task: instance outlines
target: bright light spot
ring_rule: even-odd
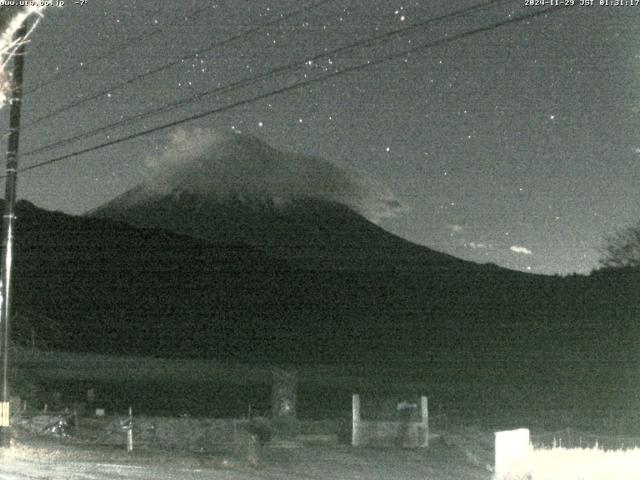
[[[7,64],[14,54],[20,43],[13,38],[15,33],[26,19],[32,15],[36,15],[42,17],[43,6],[31,6],[25,8],[15,15],[8,24],[0,39],[0,107],[5,104],[7,94],[10,90],[10,83],[4,70]],[[30,28],[22,41],[26,41],[37,26],[40,19],[37,19]],[[32,2],[23,2],[27,4]]]
[[[528,429],[519,429],[517,430],[495,432],[495,462],[494,469],[496,478],[516,478],[511,476],[514,471],[514,467],[520,467],[530,450],[530,433]]]

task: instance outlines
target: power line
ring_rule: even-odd
[[[31,94],[36,92],[46,86],[52,85],[65,78],[67,78],[82,70],[88,66],[102,61],[121,52],[130,46],[135,44],[139,44],[158,34],[163,32],[164,28],[155,28],[152,32],[139,35],[135,37],[128,39],[124,42],[108,50],[99,56],[91,60],[82,63],[80,68],[73,69],[69,71],[62,71],[53,75],[47,80],[26,91],[25,94]],[[195,16],[209,8],[209,6],[200,8],[199,7],[184,17],[191,17]]]
[[[304,65],[326,57],[339,54],[349,50],[392,38],[399,35],[406,35],[409,31],[424,27],[440,21],[447,20],[466,15],[473,11],[485,9],[492,5],[507,2],[511,0],[492,0],[480,4],[465,8],[413,24],[403,28],[397,29],[363,40],[342,46],[330,51],[325,51],[312,57],[307,57],[302,60],[292,62],[256,76],[247,77],[223,86],[191,96],[146,112],[137,114],[108,125],[101,127],[25,152],[22,157],[32,155],[90,137],[107,130],[114,128],[128,125],[136,121],[173,110],[185,105],[198,101],[205,97],[216,94],[223,93],[252,84],[260,80],[264,80],[287,72]]]
[[[527,20],[565,7],[559,6],[548,8],[515,18],[513,18],[484,27],[479,28],[415,47],[362,64],[350,67],[313,79],[291,85],[260,95],[188,117],[126,136],[121,138],[58,157],[23,168],[21,171],[26,171],[106,147],[169,128],[247,104],[257,101],[331,78],[367,68],[422,50],[437,47],[479,33],[489,31],[502,26]]]
[[[423,50],[437,47],[481,33],[487,32],[503,26],[517,23],[543,15],[553,11],[557,11],[570,7],[562,5],[549,7],[524,15],[481,27],[417,46],[403,51],[361,64],[350,67],[319,77],[287,86],[224,106],[203,112],[178,120],[151,128],[110,141],[63,155],[19,169],[20,172],[28,171],[88,153],[160,131],[231,109],[258,101],[332,78],[362,70]]]
[[[200,55],[211,51],[243,37],[250,35],[260,30],[280,23],[300,14],[313,10],[336,0],[322,0],[312,5],[301,8],[280,17],[272,21],[237,34],[219,42],[215,42],[211,45],[205,48],[197,50],[149,71],[135,76],[99,92],[71,103],[67,105],[35,119],[25,125],[26,128],[30,127],[52,117],[95,99],[100,98],[108,94],[125,87],[142,79],[168,69],[185,61],[191,59],[196,58]]]

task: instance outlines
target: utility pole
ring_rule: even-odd
[[[2,362],[1,372],[2,376],[0,398],[0,448],[9,448],[11,439],[10,416],[10,401],[8,381],[8,354],[10,327],[10,294],[14,229],[17,178],[20,119],[22,96],[22,85],[25,44],[24,40],[27,32],[26,19],[15,33],[14,38],[18,45],[13,55],[13,74],[11,80],[9,133],[6,162],[5,205],[2,232],[2,281],[0,293],[0,358]]]

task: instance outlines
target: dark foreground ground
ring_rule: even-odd
[[[417,450],[358,448],[340,445],[334,446],[308,446],[293,448],[262,447],[257,465],[251,466],[242,450],[228,455],[199,455],[137,450],[129,454],[119,449],[72,444],[40,439],[19,439],[3,456],[0,466],[0,479],[103,480],[121,479],[148,480],[154,479],[187,480],[213,479],[228,480],[276,479],[291,480],[346,479],[451,480],[490,480],[493,460],[493,434],[470,428],[456,429],[433,440],[430,448]]]

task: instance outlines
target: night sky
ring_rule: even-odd
[[[21,153],[29,151],[294,62],[301,65],[284,73],[217,95],[204,96],[196,102],[21,159],[25,167],[159,125],[224,106],[371,61],[374,65],[231,108],[182,125],[183,129],[202,127],[253,134],[278,149],[322,157],[344,168],[359,172],[385,185],[405,208],[393,217],[381,219],[379,225],[404,238],[459,257],[537,273],[587,273],[596,267],[603,236],[640,219],[640,5],[606,6],[573,6],[446,42],[441,40],[539,11],[542,7],[527,7],[524,0],[490,2],[441,0],[421,1],[383,0],[326,1],[276,0],[169,1],[155,0],[68,0],[63,8],[49,8],[27,47]],[[18,195],[44,208],[79,214],[99,205],[139,183],[145,174],[145,159],[162,153],[173,130],[163,130],[22,173],[19,179]],[[477,5],[485,7],[425,24],[427,20]],[[99,97],[49,117],[50,113],[98,93]],[[142,78],[132,79],[171,61],[176,65]],[[408,31],[367,43],[366,39],[404,28]],[[4,108],[0,125],[5,132],[9,109]],[[330,51],[360,41],[359,48]],[[132,78],[127,85],[108,90]],[[199,49],[198,57],[185,58]]]

